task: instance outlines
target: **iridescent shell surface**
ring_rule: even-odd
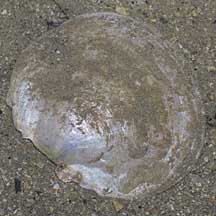
[[[58,171],[59,178],[66,182],[76,182],[85,188],[93,190],[103,196],[131,199],[167,189],[184,175],[192,166],[199,155],[203,143],[204,129],[202,120],[203,110],[199,90],[187,71],[182,70],[182,59],[180,62],[169,44],[163,41],[159,35],[150,27],[141,21],[112,13],[97,13],[78,16],[40,38],[23,52],[15,65],[7,100],[12,109],[14,124],[24,137],[32,140],[35,146],[57,164],[64,164],[64,168]]]

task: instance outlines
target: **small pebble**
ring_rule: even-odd
[[[60,188],[59,184],[57,182],[55,185],[54,183],[53,189],[55,190],[59,190]]]
[[[201,12],[201,9],[199,8],[194,8],[191,13],[193,17],[197,17]]]
[[[124,207],[124,205],[120,202],[116,200],[113,200],[112,202],[113,206],[116,211],[117,212],[121,211]]]
[[[196,10],[195,9],[191,11],[193,12],[191,13],[193,17],[197,17],[198,14]]]
[[[50,205],[49,209],[52,214],[54,212],[54,208],[51,206]]]
[[[14,180],[15,188],[15,192],[17,193],[21,192],[21,180],[19,178],[15,178]]]
[[[204,160],[207,164],[209,161],[208,157],[204,157]]]
[[[58,50],[56,50],[56,54],[60,54],[60,51]]]
[[[207,68],[208,72],[216,72],[216,67],[212,66],[208,66]]]
[[[2,15],[6,15],[7,14],[7,10],[5,8],[1,13]]]
[[[197,187],[201,187],[203,185],[199,182],[195,183]]]
[[[127,16],[128,14],[127,8],[120,6],[116,6],[116,12],[122,15]]]
[[[44,163],[42,162],[38,162],[37,165],[41,170],[44,166]]]

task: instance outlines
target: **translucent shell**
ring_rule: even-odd
[[[7,101],[12,108],[14,124],[25,138],[29,138],[40,151],[57,164],[64,164],[64,168],[58,172],[59,178],[66,182],[76,182],[85,188],[93,190],[103,196],[115,197],[129,199],[162,191],[168,188],[183,176],[191,167],[196,160],[202,147],[204,132],[204,128],[202,120],[203,110],[198,88],[187,72],[182,70],[182,61],[178,62],[178,58],[169,44],[164,41],[152,28],[140,21],[112,13],[96,13],[79,16],[65,23],[61,27],[49,32],[40,38],[23,52],[17,62],[12,76]]]

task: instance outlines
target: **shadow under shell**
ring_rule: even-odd
[[[138,20],[112,13],[96,13],[79,16],[65,23],[61,27],[49,32],[23,51],[15,66],[8,95],[7,102],[12,108],[14,124],[24,137],[33,141],[34,145],[44,153],[53,161],[58,164],[65,164],[64,169],[58,172],[59,178],[66,182],[76,182],[85,188],[93,190],[103,196],[130,199],[167,189],[189,170],[198,156],[202,147],[204,132],[202,118],[203,110],[198,89],[187,71],[182,71],[182,66],[171,48],[152,28]]]

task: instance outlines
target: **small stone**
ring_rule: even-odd
[[[127,16],[128,15],[128,11],[127,8],[126,8],[122,6],[116,6],[116,12],[122,15]]]
[[[60,54],[60,51],[58,50],[56,50],[56,54]]]
[[[15,178],[14,181],[15,187],[15,191],[16,193],[21,192],[21,180],[19,178]]]
[[[51,206],[49,207],[50,213],[53,213],[54,212],[54,208]]]
[[[116,211],[117,212],[121,211],[124,207],[124,205],[120,202],[116,200],[113,200],[112,202],[113,206]]]
[[[191,11],[193,12],[191,13],[193,17],[197,17],[198,14],[196,10],[195,9]]]
[[[199,182],[195,183],[197,187],[201,187],[203,185]]]
[[[7,14],[7,10],[5,8],[1,13],[2,15],[6,15]]]
[[[211,93],[208,93],[207,96],[210,101],[214,101],[215,99],[215,95]]]
[[[210,145],[209,143],[209,148],[212,148],[213,146],[212,142]]]
[[[53,189],[55,190],[59,190],[60,188],[59,184],[57,182],[55,185],[54,183]]]
[[[152,21],[150,22],[156,23],[157,21],[158,20],[154,18],[150,20]]]
[[[216,67],[212,66],[208,66],[207,68],[208,72],[216,72]]]
[[[200,8],[194,8],[191,13],[193,17],[196,17],[200,14],[201,10]]]
[[[209,162],[209,158],[208,157],[204,157],[204,160],[207,164]]]
[[[159,20],[162,24],[167,24],[168,22],[167,18],[165,17],[160,17]]]
[[[35,200],[31,198],[30,199],[26,199],[26,205],[25,203],[26,207],[30,207],[34,204]]]
[[[177,11],[176,13],[175,11],[175,16],[178,17],[182,16],[181,15],[181,13]]]
[[[41,170],[44,166],[44,163],[40,162],[38,162],[37,165]]]

